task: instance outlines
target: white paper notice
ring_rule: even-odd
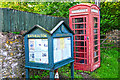
[[[29,60],[30,62],[34,62],[34,56],[35,58],[34,53],[35,52],[29,52]]]
[[[40,63],[41,61],[41,53],[40,52],[36,52],[34,53],[35,57],[35,62],[36,62]]]
[[[35,39],[35,51],[41,51],[42,44],[42,40],[40,39]]]
[[[29,51],[34,51],[35,47],[35,40],[33,39],[29,39]]]
[[[48,53],[46,52],[42,52],[42,60],[41,58],[42,62],[43,63],[48,63]]]
[[[48,51],[48,40],[46,39],[42,39],[42,51]]]
[[[54,63],[60,61],[71,57],[71,41],[70,37],[66,37],[64,38],[54,38],[53,42],[54,44]]]

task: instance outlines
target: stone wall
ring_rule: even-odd
[[[0,35],[0,46],[1,44],[0,49],[0,78],[24,78],[25,76],[25,58],[24,47],[24,43],[22,35],[22,33],[18,34],[9,33],[5,32],[1,32]]]
[[[119,41],[120,37],[120,30],[113,30],[107,33],[106,34],[106,38],[109,37],[107,41],[110,42],[118,43],[120,40]]]

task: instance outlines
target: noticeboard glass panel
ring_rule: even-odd
[[[53,39],[54,51],[54,63],[56,63],[57,62],[71,57],[71,38],[69,37],[66,37],[62,38],[55,38]]]
[[[41,63],[45,63],[48,64],[48,39],[28,39],[29,43],[29,62]]]

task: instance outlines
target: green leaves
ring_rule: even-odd
[[[120,29],[120,26],[119,28],[120,24],[118,21],[120,20],[120,15],[119,17],[120,11],[118,7],[120,7],[120,2],[106,2],[108,3],[104,2],[102,3],[101,4],[101,15],[100,13],[101,17],[101,23],[100,24],[101,28],[101,32],[102,34],[107,32],[111,30],[118,29]]]

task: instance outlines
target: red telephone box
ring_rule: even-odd
[[[75,60],[74,64],[74,68],[78,70],[89,71],[93,71],[99,67],[100,67],[100,20],[99,7],[93,4],[87,3],[83,3],[76,5],[70,8],[69,11],[69,24],[70,28],[74,31],[75,35],[74,36],[74,60]]]

